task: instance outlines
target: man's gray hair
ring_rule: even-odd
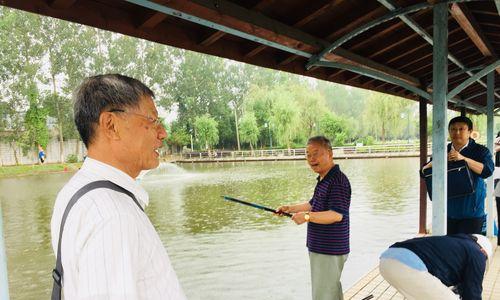
[[[76,91],[74,95],[74,121],[82,140],[87,148],[93,141],[96,127],[99,121],[100,114],[105,111],[109,111],[115,109],[122,109],[132,107],[138,107],[141,97],[148,96],[154,98],[154,94],[148,87],[138,80],[118,74],[107,74],[89,77],[85,79]]]
[[[316,144],[318,144],[323,147],[329,150],[332,150],[332,148],[330,140],[324,136],[315,136],[308,139],[307,145],[315,143]]]

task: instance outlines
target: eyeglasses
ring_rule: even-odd
[[[121,109],[113,109],[108,112],[121,112],[135,115],[141,117],[145,119],[151,123],[157,128],[163,127],[163,124],[161,119],[159,118],[155,118],[148,116],[140,114],[133,112],[126,111]]]

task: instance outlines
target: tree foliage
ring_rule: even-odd
[[[24,119],[24,131],[22,139],[22,143],[23,149],[26,152],[30,150],[36,149],[38,145],[40,145],[45,148],[47,146],[49,139],[49,134],[48,130],[46,126],[47,118],[47,114],[45,110],[38,104],[38,94],[37,90],[34,86],[32,92],[29,97],[29,108],[26,113]]]
[[[238,136],[244,148],[291,147],[303,147],[310,136],[324,133],[337,145],[360,142],[368,142],[415,138],[418,134],[417,105],[401,98],[302,77],[170,47],[97,29],[9,9],[2,6],[0,10],[0,117],[0,130],[4,132],[0,137],[14,148],[26,141],[30,146],[45,139],[40,127],[45,119],[50,138],[57,138],[61,141],[79,137],[74,125],[71,96],[84,77],[105,73],[119,73],[139,79],[155,92],[158,108],[173,115],[166,143],[175,151],[191,144],[191,136],[197,149],[214,148],[235,149],[239,147]]]
[[[258,140],[259,132],[259,130],[255,116],[253,112],[246,112],[243,116],[239,124],[240,133],[242,142],[249,143],[251,149],[253,150],[253,148]]]
[[[196,136],[201,146],[208,150],[212,149],[212,147],[218,143],[219,139],[219,134],[217,126],[217,121],[213,118],[206,114],[205,115],[196,117],[195,120],[194,125],[196,133]]]

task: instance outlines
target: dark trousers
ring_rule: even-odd
[[[448,235],[460,233],[471,234],[481,234],[484,221],[483,217],[478,218],[456,219],[447,218],[447,233]]]

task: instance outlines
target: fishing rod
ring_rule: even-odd
[[[220,196],[222,197],[226,200],[231,201],[245,205],[253,207],[259,209],[274,213],[276,214],[277,213],[276,210],[271,208],[256,204],[245,201],[231,197],[227,196]],[[292,217],[292,214],[283,212],[279,214],[281,214],[288,217]]]

